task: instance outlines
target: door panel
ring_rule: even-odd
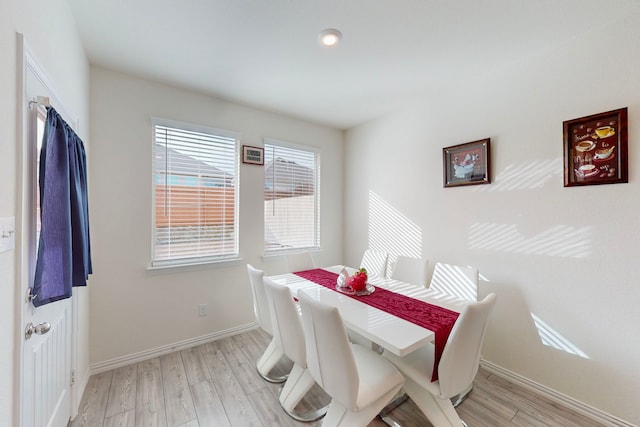
[[[42,335],[33,334],[24,345],[24,361],[25,387],[23,395],[25,405],[24,409],[25,417],[23,425],[36,427],[43,426],[66,426],[69,416],[70,397],[69,393],[70,371],[70,344],[69,299],[50,304],[50,310],[46,310],[33,316],[32,320],[47,318],[47,322],[51,325],[50,331]],[[27,374],[31,380],[27,382]]]

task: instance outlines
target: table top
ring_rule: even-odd
[[[301,289],[319,301],[337,307],[347,328],[355,332],[401,357],[434,340],[434,332],[373,307],[349,296],[317,284],[292,273],[288,273],[268,277],[276,282],[291,288],[294,294]],[[391,279],[370,276],[368,282],[379,287],[442,307],[452,310],[459,313],[470,301],[464,300],[438,292],[432,291],[427,288]],[[338,265],[322,268],[337,274],[342,270],[343,266]],[[354,269],[347,268],[348,272],[353,273]]]

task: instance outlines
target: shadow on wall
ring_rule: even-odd
[[[498,302],[491,326],[487,332],[487,341],[491,343],[489,347],[499,352],[513,352],[513,349],[522,349],[527,353],[513,356],[532,357],[528,351],[533,345],[543,346],[551,351],[554,357],[559,357],[559,352],[575,360],[579,358],[588,360],[589,356],[577,346],[537,315],[531,311],[518,287],[506,284],[496,283],[481,275],[479,285],[478,300],[495,291],[498,296]],[[509,319],[509,324],[499,323],[494,319]]]
[[[570,341],[532,312],[530,314],[541,341],[543,345],[563,351],[569,354],[573,354],[589,360],[589,356]]]
[[[474,223],[469,226],[469,249],[476,249],[503,252],[513,254],[540,255],[558,257],[585,258],[591,255],[592,226],[579,227],[566,225],[556,225],[535,235],[527,237],[520,231],[517,224]]]
[[[422,229],[412,221],[395,208],[389,204],[373,191],[369,191],[369,212],[368,235],[368,248],[389,254],[387,271],[391,271],[391,267],[395,264],[396,259],[398,255],[403,255],[409,257],[418,258],[422,258]]]
[[[541,188],[551,181],[554,181],[563,176],[563,159],[559,157],[554,159],[545,159],[509,165],[502,171],[492,179],[492,185],[482,185],[474,186],[473,191],[480,191],[491,192]]]

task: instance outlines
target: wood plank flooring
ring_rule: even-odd
[[[281,385],[268,383],[259,376],[254,364],[270,341],[270,337],[261,329],[248,332],[173,353],[92,376],[84,393],[77,417],[70,423],[70,427],[299,427],[320,427],[322,422],[304,423],[293,421],[281,408],[277,399]],[[481,369],[477,377],[471,394],[457,409],[460,416],[470,427],[500,427],[504,426],[551,427],[598,427],[597,423]],[[432,426],[410,400],[391,412],[392,417],[406,427],[427,427]],[[300,411],[326,405],[330,399],[319,387],[315,386],[298,407]],[[386,427],[382,421],[376,417],[367,427]],[[275,370],[285,371],[291,367],[283,361]]]

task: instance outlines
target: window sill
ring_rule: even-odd
[[[290,253],[304,252],[305,251],[309,252],[312,254],[316,254],[322,251],[319,247],[314,247],[312,248],[302,248],[283,250],[271,251],[262,255],[262,259],[264,262],[275,261],[281,259]]]
[[[238,257],[239,258],[228,258],[220,260],[195,261],[176,264],[150,265],[146,270],[153,273],[160,273],[164,272],[171,273],[185,271],[201,270],[215,268],[223,268],[238,265],[244,262],[243,259]]]

